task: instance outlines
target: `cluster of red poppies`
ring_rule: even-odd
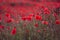
[[[22,30],[20,31],[19,29],[20,33],[22,31],[25,31],[27,33],[31,32],[34,28],[34,31],[39,33],[43,31],[46,32],[48,30],[50,30],[46,28],[50,26],[50,24],[54,23],[52,24],[60,25],[60,12],[58,16],[57,12],[56,14],[53,9],[55,8],[52,9],[48,7],[45,6],[47,5],[43,6],[44,5],[41,6],[38,4],[35,5],[30,7],[25,7],[19,6],[13,7],[4,5],[3,7],[3,4],[0,8],[1,8],[0,19],[0,32],[5,32],[3,31],[7,29],[8,30],[11,35],[17,35],[15,34],[19,32],[16,30],[20,28]],[[9,27],[6,27],[7,26]],[[12,28],[12,26],[13,26],[13,27]],[[30,30],[30,28],[31,28],[31,29]],[[10,30],[11,31],[9,31],[9,30]]]

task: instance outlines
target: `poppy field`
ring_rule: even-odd
[[[60,40],[60,3],[58,2],[50,2],[42,1],[42,2],[39,0],[35,1],[37,0],[28,0],[30,1],[26,0],[21,0],[15,1],[17,0],[13,1],[15,0],[8,0],[4,1],[6,0],[1,0],[0,3],[0,40]]]

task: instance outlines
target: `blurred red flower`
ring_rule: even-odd
[[[0,16],[0,23],[2,19]]]
[[[32,20],[32,17],[31,16],[27,16],[27,20],[30,21]]]
[[[0,25],[0,29],[4,29],[4,26]]]
[[[41,8],[45,9],[44,5],[43,7],[42,5]]]
[[[9,18],[10,18],[10,14],[8,13],[7,12],[5,16]]]
[[[29,14],[29,16],[34,17],[34,14]]]
[[[7,23],[14,22],[14,20],[15,19],[11,18],[7,20]]]
[[[50,10],[49,12],[48,8],[45,8],[44,10],[44,14],[50,14]]]
[[[21,17],[21,18],[24,22],[26,19],[26,17]]]
[[[9,23],[13,21],[11,19],[6,22]]]
[[[11,35],[15,35],[16,33],[16,27],[14,27],[11,32]]]
[[[35,18],[37,20],[42,20],[42,16],[36,15]]]
[[[60,20],[56,20],[55,22],[56,24],[60,24]]]
[[[1,16],[0,19],[1,21]]]
[[[37,28],[38,26],[37,22],[34,26]]]
[[[42,21],[42,24],[48,25],[48,21]]]

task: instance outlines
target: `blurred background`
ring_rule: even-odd
[[[60,40],[60,0],[0,0],[0,40]]]

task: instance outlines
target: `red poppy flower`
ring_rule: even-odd
[[[36,15],[35,18],[37,20],[42,20],[42,16]]]
[[[16,28],[14,27],[11,32],[11,35],[15,35],[16,33]]]
[[[50,10],[49,12],[48,8],[45,8],[44,10],[44,14],[50,14]]]
[[[50,14],[50,12],[48,11],[46,12],[43,13],[45,14]]]
[[[37,22],[34,26],[37,28],[38,26]]]
[[[39,15],[41,13],[36,13],[36,15]]]
[[[34,14],[29,14],[30,17],[34,17]]]
[[[14,20],[15,19],[11,18],[7,20],[7,23],[14,22]]]
[[[5,16],[9,18],[10,18],[10,14],[8,13],[7,12]]]
[[[45,8],[44,11],[48,11],[48,8]]]
[[[42,24],[48,25],[48,21],[42,21]]]
[[[0,25],[0,29],[4,29],[4,26]]]
[[[0,21],[1,23],[1,19],[2,19],[0,16]]]
[[[56,20],[55,22],[56,24],[60,24],[60,20]]]
[[[1,21],[1,16],[0,19]]]
[[[32,20],[32,17],[31,16],[27,16],[27,20],[30,21]]]
[[[26,17],[24,17],[20,18],[24,21],[26,20]]]
[[[7,23],[13,22],[12,21],[12,20],[8,20]]]
[[[42,5],[41,8],[45,9],[44,5],[43,7]]]

